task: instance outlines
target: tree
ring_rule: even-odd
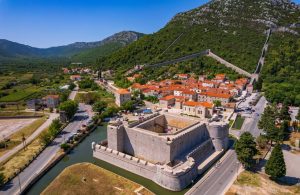
[[[135,102],[134,102],[130,100],[125,102],[124,102],[121,107],[122,110],[133,111],[135,108]]]
[[[220,107],[222,105],[220,100],[214,100],[213,103],[216,107]]]
[[[282,120],[286,120],[290,121],[291,119],[289,112],[289,107],[285,104],[284,104],[280,111],[279,116],[280,119]]]
[[[49,132],[52,137],[56,137],[56,136],[60,131],[60,129],[62,125],[59,120],[60,119],[54,119],[51,124],[48,131],[49,131]]]
[[[68,87],[69,90],[73,90],[76,86],[72,81],[69,85],[69,89]]]
[[[0,186],[2,186],[5,182],[5,177],[3,173],[1,171],[0,174]]]
[[[47,131],[46,131],[42,133],[40,137],[41,142],[45,145],[48,145],[51,141],[52,138],[51,137],[50,133]]]
[[[59,108],[61,111],[65,111],[66,115],[69,118],[67,119],[71,119],[74,116],[78,109],[78,103],[74,102],[76,101],[69,100],[67,101],[66,101],[60,104]]]
[[[260,146],[258,147],[262,149],[266,148],[268,141],[269,140],[265,137],[267,136],[261,135],[257,137],[256,139],[257,145]]]
[[[289,122],[290,121],[284,120],[282,123],[280,129],[281,127],[281,131],[283,134],[283,139],[288,139],[290,135]]]
[[[280,145],[278,144],[277,143],[272,152],[269,160],[267,161],[265,169],[266,174],[270,175],[272,179],[277,179],[286,175],[286,167],[282,150]]]
[[[258,124],[258,127],[264,131],[268,140],[271,140],[271,144],[274,141],[278,141],[281,136],[280,133],[280,129],[276,127],[275,122],[276,117],[277,113],[274,106],[269,106],[265,108],[265,109]]]
[[[94,112],[102,113],[105,109],[107,107],[107,103],[103,101],[99,101],[95,103],[92,108]]]
[[[240,139],[236,141],[234,147],[236,151],[238,159],[244,166],[247,170],[248,169],[252,167],[254,163],[254,159],[253,158],[257,153],[256,144],[254,140],[254,137],[248,132],[246,132],[241,135]]]

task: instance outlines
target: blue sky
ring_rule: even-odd
[[[67,44],[78,41],[98,41],[117,32],[124,30],[132,30],[145,33],[152,33],[163,27],[176,13],[194,8],[204,4],[208,0],[0,0],[0,38],[9,40],[37,47],[47,47]]]
[[[164,26],[176,13],[194,8],[208,2],[208,0],[0,0],[0,38],[26,44],[37,47],[46,47],[62,45],[72,43],[78,41],[98,41],[117,32],[124,30],[132,30],[145,33],[151,33],[155,32]],[[296,0],[299,4],[300,0]]]

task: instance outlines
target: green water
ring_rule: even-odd
[[[152,181],[139,176],[125,170],[119,168],[103,161],[93,158],[92,154],[91,145],[92,141],[98,142],[102,140],[106,139],[107,134],[107,130],[106,126],[100,126],[87,137],[73,150],[64,158],[59,162],[52,168],[41,178],[25,193],[31,195],[36,195],[41,193],[60,173],[67,167],[74,164],[84,162],[89,162],[99,166],[115,173],[131,180],[144,186],[156,194],[163,195],[175,195],[184,194],[187,190],[187,189],[183,191],[179,192],[173,192],[165,189],[156,184]]]

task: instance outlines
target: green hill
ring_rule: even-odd
[[[0,69],[4,69],[17,70],[23,67],[32,68],[43,66],[47,64],[52,64],[53,66],[62,65],[69,62],[73,60],[82,62],[87,63],[95,63],[96,59],[107,55],[139,39],[144,34],[131,31],[122,31],[111,36],[101,41],[93,42],[79,42],[63,46],[53,47],[42,49],[33,47],[10,41],[2,39],[0,39]]]
[[[195,9],[182,13],[177,14],[164,28],[153,34],[145,36],[130,45],[115,52],[102,60],[102,65],[108,69],[117,69],[118,76],[138,64],[147,64],[164,61],[180,57],[207,49],[211,49],[217,55],[247,71],[253,74],[261,54],[262,48],[266,40],[266,30],[272,28],[272,33],[270,41],[270,54],[267,52],[267,61],[263,69],[264,89],[267,93],[268,99],[274,101],[282,101],[286,98],[292,104],[300,104],[299,98],[296,94],[300,94],[300,90],[296,87],[299,80],[299,59],[296,54],[290,59],[282,58],[278,59],[283,66],[276,70],[276,77],[272,78],[273,71],[269,71],[269,69],[274,69],[276,56],[275,52],[285,52],[299,48],[298,46],[288,49],[289,42],[296,43],[299,39],[300,32],[299,27],[300,11],[299,6],[288,0],[214,0],[206,4]],[[146,75],[150,78],[158,78],[170,70],[180,72],[184,70],[182,67],[185,64],[192,67],[186,70],[193,70],[201,68],[197,72],[208,71],[209,67],[215,69],[219,65],[215,62],[206,58],[194,59],[192,62],[181,63],[183,65],[177,66],[158,68],[154,70],[148,70]],[[273,98],[274,91],[268,90],[272,85],[272,81],[281,86],[279,98]],[[287,89],[293,91],[287,96],[283,89]],[[282,76],[286,72],[293,77]],[[292,82],[287,87],[287,82]],[[285,44],[285,48],[280,47]]]

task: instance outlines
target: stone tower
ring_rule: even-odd
[[[212,122],[207,125],[208,130],[214,146],[216,151],[220,151],[225,150],[228,148],[228,141],[229,125],[221,122]]]

